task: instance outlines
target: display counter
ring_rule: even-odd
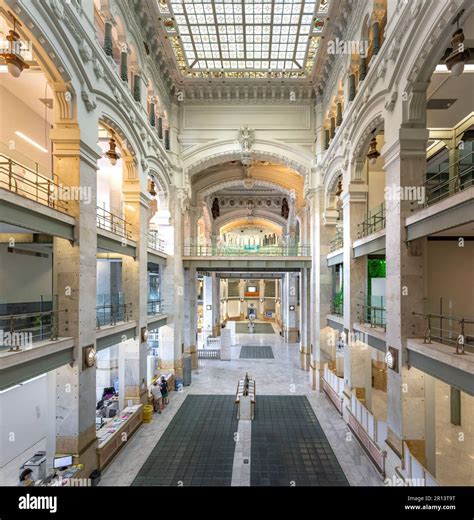
[[[110,462],[130,437],[138,428],[143,421],[142,404],[127,407],[115,417],[106,421],[106,422],[97,432],[97,436],[99,443],[97,449],[98,467],[101,471]]]

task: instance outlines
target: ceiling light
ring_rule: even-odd
[[[380,154],[377,149],[377,141],[375,135],[375,128],[372,132],[372,138],[370,144],[369,152],[367,153],[367,157],[369,160],[371,165],[375,165],[377,160],[380,155]]]
[[[106,156],[109,160],[112,166],[116,165],[118,160],[120,157],[116,150],[116,142],[114,138],[112,132],[109,142],[109,150],[105,153]]]
[[[7,64],[7,69],[11,76],[15,78],[19,77],[24,69],[28,69],[29,65],[25,62],[20,53],[21,49],[20,35],[16,31],[16,27],[21,25],[9,11],[9,14],[13,20],[13,29],[10,30],[6,38],[9,43],[8,48],[8,52],[0,54],[1,56]]]
[[[42,146],[37,143],[32,139],[21,132],[19,131],[15,131],[16,135],[24,140],[44,153],[48,153],[48,149]]]

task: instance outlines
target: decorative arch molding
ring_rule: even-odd
[[[17,2],[9,2],[14,5],[7,5],[19,20],[22,26],[19,34],[25,34],[28,40],[33,42],[35,49],[35,56],[48,80],[51,84],[56,82],[67,84],[73,91],[72,83],[73,79],[73,75],[70,71],[70,66],[67,60],[63,55],[63,48],[57,49],[57,42],[50,38],[50,34],[45,30],[45,26],[40,23],[37,19],[33,17],[33,13],[25,9]],[[62,12],[64,8],[57,0],[51,2],[53,10],[59,9]],[[8,20],[8,14],[6,8],[0,7],[2,13]]]
[[[242,186],[243,181],[242,177],[238,179],[231,179],[220,182],[204,188],[198,191],[197,194],[198,199],[203,199],[206,197],[210,196],[216,192],[231,187]],[[257,177],[253,177],[253,178],[259,186],[264,186],[269,188],[278,190],[288,196],[292,196],[292,190],[289,189],[277,183],[266,180],[262,180]]]
[[[357,127],[357,133],[351,137],[351,141],[355,143],[352,153],[352,162],[356,163],[361,161],[365,161],[367,150],[368,150],[373,130],[379,131],[383,129],[384,123],[383,113],[382,110],[374,115],[369,113],[360,123],[360,126]]]
[[[271,230],[275,232],[283,233],[282,227],[274,222],[267,219],[260,218],[256,218],[254,222],[250,224],[244,219],[233,221],[229,223],[225,224],[219,228],[219,231],[223,233],[229,232],[236,228],[248,226],[261,227],[267,227]]]
[[[335,168],[333,172],[328,180],[325,191],[325,209],[335,209],[335,192],[338,182],[339,177],[343,174],[343,170]]]
[[[133,141],[129,137],[128,131],[123,130],[123,126],[118,123],[110,115],[103,114],[99,119],[99,124],[103,124],[113,130],[119,137],[123,145],[125,142],[125,146],[123,149],[126,153],[135,158],[137,154],[136,148],[134,146]]]
[[[422,26],[429,30],[424,31],[423,41],[410,41],[410,47],[407,51],[414,50],[410,55],[414,56],[412,63],[405,67],[407,82],[407,86],[411,86],[417,83],[423,83],[428,82],[439,60],[441,49],[441,55],[445,48],[450,47],[450,41],[455,28],[451,24],[456,14],[463,8],[466,8],[460,21],[460,26],[462,26],[465,19],[469,17],[474,10],[474,3],[464,0],[449,0],[433,4],[427,1],[424,6],[425,15],[428,19]],[[413,2],[411,5],[411,11],[410,16],[412,19],[417,16],[422,8],[421,2]],[[433,10],[437,13],[433,15]]]
[[[247,208],[240,208],[225,214],[219,217],[212,222],[213,226],[217,229],[221,229],[225,225],[237,220],[245,220],[249,217]],[[261,219],[266,220],[272,222],[282,228],[284,231],[288,223],[284,218],[277,215],[268,211],[260,209],[255,209],[252,217],[256,219]]]
[[[292,148],[276,142],[264,141],[255,140],[251,152],[251,159],[257,161],[265,161],[284,166],[293,170],[305,177],[309,171],[313,157],[310,153],[303,150],[299,151]],[[242,153],[241,149],[235,139],[221,142],[209,144],[196,150],[183,159],[183,167],[185,172],[191,176],[212,166],[236,160],[240,160]]]

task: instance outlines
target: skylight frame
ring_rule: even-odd
[[[176,35],[171,41],[178,58],[180,69],[184,76],[199,77],[262,77],[266,76],[285,77],[306,77],[313,65],[307,62],[314,58],[314,50],[319,44],[319,31],[315,30],[314,21],[319,11],[319,0],[168,0],[168,10],[175,21],[174,31]],[[227,21],[219,20],[219,16],[227,16]],[[290,6],[293,7],[290,13],[283,11]],[[293,18],[282,19],[285,15]],[[282,16],[278,23],[274,20]]]

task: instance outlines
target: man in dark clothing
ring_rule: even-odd
[[[161,378],[160,388],[163,401],[164,406],[165,405],[169,404],[168,393],[168,384],[163,375]]]

